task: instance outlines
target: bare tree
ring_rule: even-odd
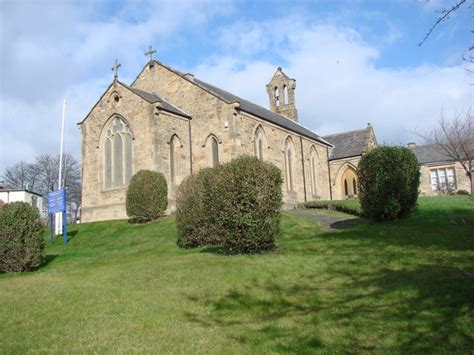
[[[457,12],[461,9],[467,9],[473,12],[473,18],[474,16],[474,0],[454,0],[451,5],[443,8],[437,11],[438,16],[434,23],[428,30],[425,34],[423,38],[418,44],[418,46],[422,46],[432,34],[436,28],[444,22],[448,20],[453,14]],[[462,56],[463,60],[469,63],[474,63],[474,44],[470,43],[467,48],[466,52]],[[474,73],[472,69],[468,68],[464,68],[470,73]],[[422,0],[421,2],[426,4],[432,0]],[[473,27],[469,30],[473,35],[474,33]],[[474,22],[471,22],[470,25],[471,27]]]
[[[48,193],[54,190],[58,187],[58,178],[59,156],[53,156],[48,153],[37,156],[34,163],[19,162],[11,167],[6,168],[3,177],[5,181],[5,185],[10,188],[29,189],[41,194],[46,199]],[[80,164],[70,153],[63,156],[63,165],[64,169],[62,186],[67,187],[67,197],[68,209],[77,219],[77,215],[81,202],[81,187]]]
[[[457,114],[451,119],[447,119],[443,113],[436,127],[424,134],[418,134],[428,143],[436,145],[441,152],[454,161],[459,163],[463,168],[470,181],[471,191],[472,195],[474,191],[473,183],[474,145],[474,114],[472,108],[469,108],[465,114]]]

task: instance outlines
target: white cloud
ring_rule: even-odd
[[[423,66],[400,69],[380,68],[376,66],[379,50],[366,43],[359,33],[349,28],[326,25],[308,26],[301,32],[302,23],[295,23],[292,30],[274,44],[282,47],[273,49],[285,54],[286,63],[256,60],[227,52],[225,58],[217,56],[195,68],[196,75],[234,93],[268,107],[268,99],[265,88],[277,66],[282,66],[287,75],[297,80],[296,99],[300,122],[322,134],[326,134],[362,128],[370,121],[374,127],[380,143],[402,144],[419,139],[410,132],[429,128],[440,116],[442,108],[446,114],[464,109],[473,102],[472,87],[468,85],[462,64],[450,67]],[[271,24],[244,26],[252,33],[258,33],[261,38],[272,38]],[[245,49],[245,41],[255,39],[242,30],[233,43]]]
[[[4,169],[20,160],[32,161],[40,153],[57,153],[59,149],[59,137],[62,100],[68,99],[66,139],[69,149],[79,159],[79,132],[76,125],[95,103],[112,79],[111,67],[115,58],[119,58],[122,65],[120,79],[129,83],[145,62],[144,53],[150,43],[156,44],[159,50],[176,44],[184,35],[183,31],[202,26],[215,16],[227,14],[234,9],[229,1],[216,2],[211,0],[193,1],[139,1],[132,0],[122,3],[115,14],[110,15],[108,7],[118,6],[114,2],[34,1],[29,2],[6,0],[0,2],[0,46],[2,54],[0,68],[0,175]]]
[[[114,2],[72,2],[42,1],[18,2],[1,0],[0,43],[2,53],[0,65],[0,170],[20,160],[31,160],[40,153],[54,153],[58,151],[62,99],[68,99],[66,138],[69,150],[79,157],[79,132],[76,125],[95,103],[112,79],[110,68],[116,57],[122,64],[120,78],[125,82],[131,82],[146,60],[142,54],[151,42],[158,47],[158,52],[187,46],[186,36],[191,31],[209,31],[208,40],[219,44],[219,49],[193,68],[176,68],[185,71],[192,69],[198,77],[268,108],[268,101],[265,86],[278,66],[282,66],[286,73],[297,80],[296,100],[301,122],[323,134],[363,127],[371,121],[381,142],[403,143],[414,138],[407,132],[415,128],[427,127],[439,117],[442,107],[447,111],[464,108],[472,102],[472,86],[467,85],[465,72],[459,63],[450,67],[424,66],[398,70],[376,67],[384,44],[394,42],[403,33],[389,24],[386,33],[372,39],[377,45],[369,43],[365,35],[351,27],[341,25],[341,19],[315,24],[307,15],[293,14],[284,18],[257,22],[248,20],[220,22],[220,28],[205,27],[215,18],[227,15],[235,10],[232,1],[127,1],[108,16],[103,7],[116,6]]]

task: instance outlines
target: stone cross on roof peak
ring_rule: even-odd
[[[115,63],[111,69],[113,72],[114,70],[114,81],[117,81],[118,79],[118,68],[122,67],[121,66],[121,64],[117,62],[119,61],[116,59]]]
[[[149,49],[149,51],[144,54],[147,56],[149,56],[150,60],[150,62],[153,60],[152,55],[157,52],[156,50],[152,50],[152,46],[150,44]]]

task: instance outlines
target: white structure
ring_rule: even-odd
[[[38,208],[41,217],[45,218],[47,215],[43,201],[43,197],[39,194],[35,192],[24,189],[2,189],[0,192],[0,198],[5,204],[13,202],[26,202],[34,207]]]

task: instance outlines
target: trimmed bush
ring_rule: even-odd
[[[466,190],[462,189],[460,190],[459,190],[455,193],[458,195],[470,195],[470,193]]]
[[[43,260],[44,256],[45,241],[42,234],[42,226],[39,213],[37,209],[26,203],[22,202],[15,202],[4,205],[0,210],[0,271],[7,272],[20,272],[32,270],[40,266]]]
[[[200,247],[208,245],[212,245],[219,244],[218,237],[219,233],[216,225],[213,211],[208,207],[212,199],[211,190],[214,180],[216,169],[205,168],[200,170],[198,174],[191,175],[184,179],[177,190],[176,203],[177,208],[176,213],[176,223],[178,231],[178,246],[186,248]]]
[[[130,223],[144,223],[155,219],[163,215],[167,207],[167,185],[165,177],[161,173],[148,170],[140,170],[133,176],[127,189],[126,198],[126,210]]]
[[[262,161],[254,157],[241,157],[221,166],[218,175],[212,202],[215,206],[211,209],[216,210],[216,222],[221,231],[221,245],[224,251],[229,254],[244,253],[256,253],[274,249],[276,245],[276,238],[280,231],[280,209],[282,205],[282,181],[281,170],[271,163]]]
[[[363,155],[358,167],[359,177],[359,198],[363,216],[376,221],[391,220],[398,218],[405,217],[411,213],[416,205],[420,180],[420,175],[418,162],[413,152],[407,148],[399,147],[378,147]]]
[[[179,232],[178,244],[183,247],[191,247],[207,245],[219,245],[224,252],[229,254],[244,253],[256,253],[271,250],[276,246],[276,238],[280,231],[280,209],[282,205],[282,180],[281,171],[275,165],[260,160],[254,157],[240,157],[230,162],[211,169],[203,169],[194,177],[187,178],[179,188],[177,202],[177,225]]]

